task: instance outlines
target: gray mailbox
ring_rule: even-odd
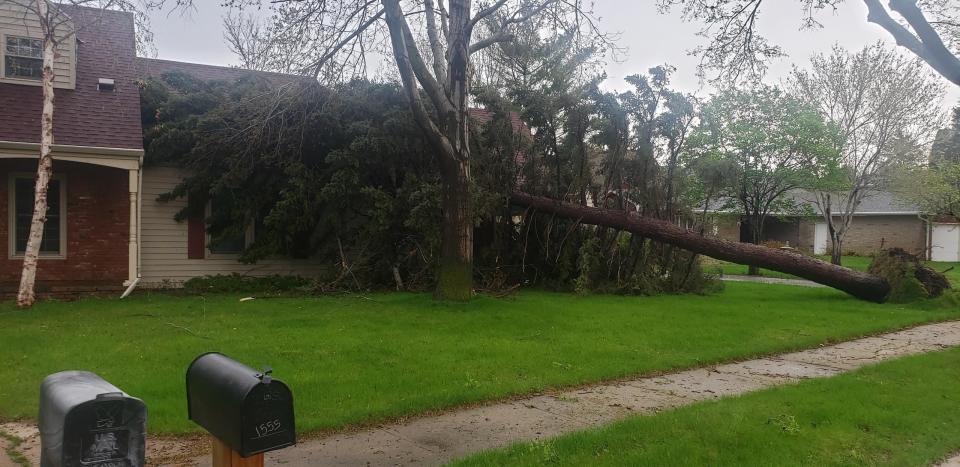
[[[93,373],[85,371],[65,371],[50,375],[42,381],[39,420],[39,429],[41,437],[41,467],[139,467],[144,465],[147,408],[141,400],[127,395],[115,386]]]
[[[258,371],[220,353],[212,352],[197,357],[188,368],[186,378],[189,419],[205,429],[243,457],[249,456],[290,446],[296,443],[292,392],[284,383],[272,378],[271,370]]]

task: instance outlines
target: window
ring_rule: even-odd
[[[211,235],[208,247],[209,251],[213,254],[241,254],[246,244],[246,236],[245,229],[227,228],[215,237]],[[219,220],[230,215],[230,213],[224,211],[230,208],[229,204],[221,200],[213,199],[210,203],[210,217],[215,220]]]
[[[25,251],[33,215],[34,203],[34,179],[24,177],[18,177],[13,180],[13,199],[12,222],[15,232],[12,252],[16,255],[22,255]],[[40,247],[40,255],[45,256],[59,256],[63,254],[62,244],[63,240],[63,226],[64,212],[62,179],[51,179],[48,188],[48,202],[47,219],[44,225],[43,235]]]
[[[42,71],[43,67],[42,60],[42,41],[39,39],[35,39],[13,36],[6,36],[4,52],[4,73],[7,78],[16,78],[38,80],[42,79]]]

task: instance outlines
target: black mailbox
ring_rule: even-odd
[[[212,352],[197,357],[188,368],[186,378],[189,419],[201,426],[243,457],[291,446],[296,443],[292,392],[283,382],[272,378],[271,370],[257,371],[220,353]]]
[[[144,465],[146,425],[146,406],[141,400],[129,396],[110,383],[93,373],[85,371],[65,371],[50,375],[42,381],[39,420],[39,429],[41,437],[41,467],[139,467]]]

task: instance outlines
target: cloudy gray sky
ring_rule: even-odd
[[[697,37],[698,25],[682,22],[679,11],[662,14],[658,13],[655,0],[597,0],[596,10],[604,30],[621,33],[621,44],[628,49],[625,60],[609,63],[607,70],[609,75],[608,87],[621,89],[624,76],[642,72],[655,65],[667,63],[678,68],[673,81],[676,88],[706,96],[710,89],[701,85],[696,75],[697,58],[685,53],[703,42],[703,38]],[[811,54],[828,51],[835,42],[848,49],[857,49],[881,39],[892,44],[887,33],[877,26],[866,22],[866,9],[863,2],[850,0],[840,5],[836,11],[824,11],[817,17],[824,26],[822,30],[800,31],[800,1],[779,0],[763,4],[759,23],[762,34],[785,50],[790,56],[772,64],[768,81],[775,81],[785,76],[793,63],[804,65]],[[152,14],[152,26],[159,58],[219,65],[233,65],[237,63],[223,41],[220,1],[202,0],[189,17],[157,11]],[[955,106],[960,98],[960,88],[943,79],[948,91],[943,107]]]

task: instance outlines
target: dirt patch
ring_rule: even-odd
[[[197,435],[184,437],[148,437],[146,445],[146,455],[147,465],[195,465],[190,459],[196,458],[205,454],[209,451],[209,441],[205,436]],[[36,425],[32,423],[20,422],[8,422],[0,425],[1,430],[23,441],[15,450],[23,455],[31,465],[40,465],[40,436]],[[2,462],[4,458],[0,457],[0,467],[8,467]]]

